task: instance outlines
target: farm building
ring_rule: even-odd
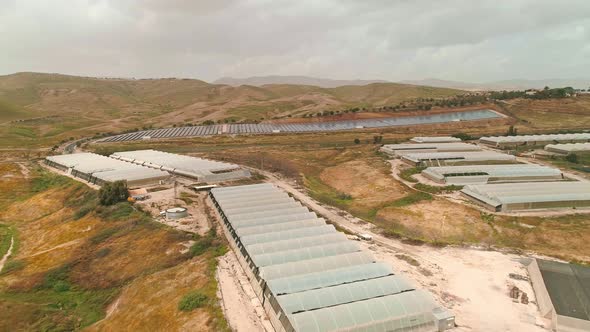
[[[558,153],[563,154],[577,153],[586,152],[590,152],[590,143],[570,143],[566,144],[551,144],[544,147],[546,151]]]
[[[153,150],[140,150],[136,151],[117,152],[111,155],[111,158],[162,170],[178,175],[196,179],[202,182],[217,182],[226,181],[249,177],[250,175],[249,171],[243,169],[237,165],[188,156],[175,154]]]
[[[415,137],[409,140],[412,142],[417,143],[446,143],[461,142],[461,139],[459,138],[448,136],[439,136],[437,137]]]
[[[92,153],[78,153],[72,154],[45,157],[45,163],[50,166],[61,170],[73,176],[94,184],[101,185],[107,182],[112,182],[121,180],[126,181],[129,187],[135,187],[159,184],[170,178],[170,176],[167,172],[124,162],[96,154]]]
[[[465,187],[460,191],[466,197],[490,210],[500,212],[506,212],[523,210],[586,207],[590,207],[590,183],[586,182],[577,182],[545,182],[471,185]]]
[[[556,181],[563,180],[563,175],[560,170],[554,168],[532,164],[508,164],[506,165],[478,165],[456,166],[429,167],[422,172],[422,175],[438,183],[453,185],[480,184],[490,183],[519,182]]]
[[[387,264],[376,262],[372,255],[362,250],[356,242],[351,240],[281,190],[270,184],[258,184],[211,189],[210,196],[223,222],[223,229],[228,239],[276,331],[282,332],[303,331],[442,331],[454,327],[454,316],[438,305],[427,292],[415,289],[409,281],[394,272]]]
[[[541,314],[546,318],[551,319],[552,325],[552,330],[560,332],[575,332],[590,331],[590,268],[579,265],[556,262],[538,259],[535,259],[527,268]]]
[[[477,151],[482,151],[479,146],[471,144],[459,142],[460,143],[431,143],[389,144],[382,146],[380,150],[392,156],[398,157],[405,154],[412,153],[424,153],[428,152],[432,153],[439,152],[454,152]]]
[[[431,166],[470,165],[493,164],[508,164],[517,162],[514,156],[496,152],[482,151],[468,151],[464,152],[445,152],[423,153],[413,153],[403,154],[401,157],[402,161],[415,166],[422,166],[426,167]]]
[[[590,142],[590,133],[577,133],[573,134],[557,134],[535,135],[504,136],[481,137],[479,140],[480,143],[499,148],[521,146],[519,145],[536,146],[543,146],[556,143],[567,143]]]

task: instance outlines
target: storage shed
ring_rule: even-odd
[[[490,210],[506,212],[514,211],[540,209],[571,208],[577,208],[590,207],[590,182],[574,182],[566,181],[564,182],[547,182],[496,184],[468,185],[460,191],[466,197]]]
[[[454,316],[438,305],[427,292],[418,290],[407,280],[393,271],[387,264],[376,262],[373,256],[362,250],[357,242],[352,241],[298,202],[270,183],[211,189],[210,196],[223,222],[223,229],[228,239],[276,331],[394,331],[441,331],[454,327]]]
[[[577,332],[590,331],[590,268],[581,265],[564,263],[539,259],[535,259],[527,267],[538,305],[542,315],[546,318],[551,319],[553,330],[559,332]]]

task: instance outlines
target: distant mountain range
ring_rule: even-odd
[[[563,87],[568,86],[586,89],[590,87],[590,79],[552,79],[534,80],[518,79],[476,83],[445,80],[430,78],[432,79],[414,80],[403,80],[398,83],[404,84],[468,90],[513,90],[536,89],[541,89],[546,86],[553,87]],[[222,84],[237,87],[242,85],[261,86],[275,84],[304,85],[315,86],[325,88],[333,88],[341,86],[360,86],[375,83],[389,83],[388,81],[382,80],[340,80],[302,76],[284,76],[275,75],[271,76],[260,76],[244,78],[235,78],[227,77],[221,78],[213,82],[213,84]]]
[[[537,89],[541,89],[547,86],[553,88],[570,86],[574,88],[587,89],[590,87],[590,79],[552,79],[534,80],[518,79],[497,81],[481,83],[471,83],[445,80],[435,79],[425,79],[423,80],[406,80],[399,82],[405,84],[422,85],[427,86],[447,88],[453,88],[465,90],[514,90]]]
[[[302,76],[255,76],[257,77],[239,78],[224,77],[212,82],[215,84],[223,84],[233,86],[249,85],[254,86],[260,86],[274,84],[305,85],[315,86],[325,88],[335,88],[341,86],[360,86],[375,83],[389,83],[388,81],[380,80],[340,80]]]

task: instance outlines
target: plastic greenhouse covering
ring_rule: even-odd
[[[250,255],[254,255],[267,254],[286,251],[296,249],[306,248],[310,247],[342,242],[347,243],[350,241],[344,235],[335,231],[334,233],[322,234],[301,238],[257,244],[247,246],[246,248]]]
[[[293,221],[281,222],[259,226],[240,227],[235,229],[236,234],[240,237],[243,236],[250,235],[273,232],[284,231],[293,229],[302,228],[325,225],[324,219],[318,218],[309,219]]]
[[[291,239],[299,238],[311,236],[319,234],[324,234],[336,232],[336,231],[333,225],[322,225],[322,226],[303,228],[284,231],[272,233],[267,233],[244,236],[240,238],[241,241],[244,246],[261,243],[277,241]]]
[[[250,254],[256,266],[261,267],[286,263],[306,260],[323,257],[333,256],[345,253],[357,252],[361,250],[358,244],[348,241],[349,242],[332,243],[321,245],[282,251],[273,253],[261,254],[256,255],[251,253]]]

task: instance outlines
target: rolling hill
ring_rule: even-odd
[[[388,81],[380,80],[340,80],[302,76],[279,76],[275,75],[273,76],[261,76],[242,78],[223,77],[213,82],[215,84],[221,84],[233,86],[249,85],[260,86],[274,84],[305,85],[310,85],[325,88],[334,88],[342,86],[352,85],[357,86],[362,85],[366,85],[374,83],[388,83]]]
[[[460,94],[461,90],[428,87],[394,83],[374,83],[360,86],[348,85],[330,88],[307,85],[276,84],[260,86],[244,85],[237,87],[219,84],[210,84],[196,79],[109,79],[37,73],[19,73],[0,77],[0,147],[28,147],[55,144],[63,139],[144,127],[194,124],[207,120],[231,119],[237,121],[258,121],[275,117],[300,116],[308,113],[354,107],[366,107],[390,105],[417,98],[437,98]]]

